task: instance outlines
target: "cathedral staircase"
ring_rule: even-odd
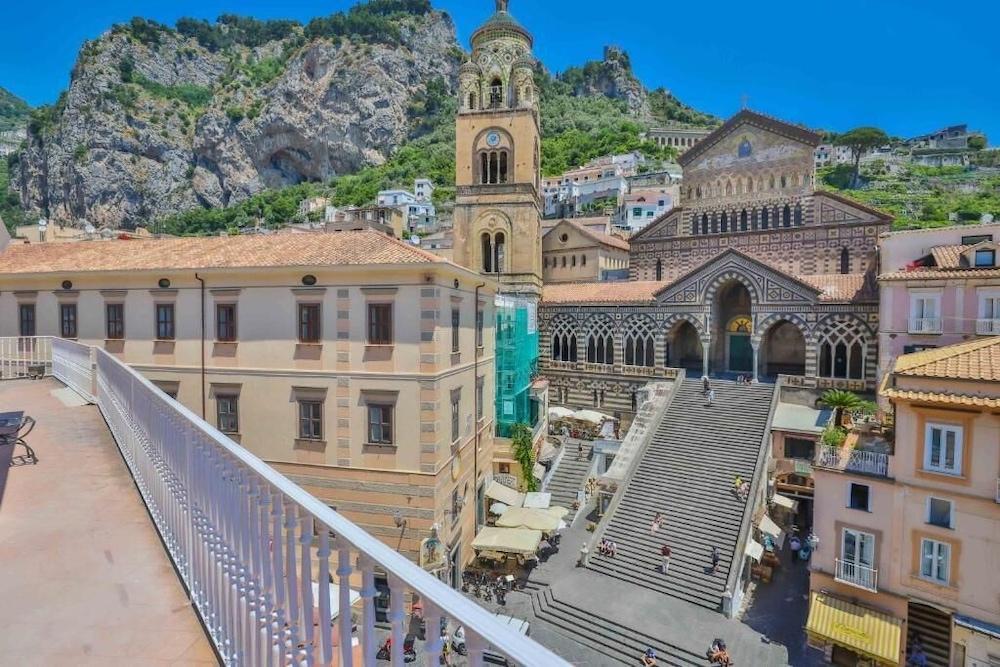
[[[577,444],[567,440],[563,446],[564,450],[560,459],[545,490],[552,494],[551,505],[572,508],[577,498],[577,492],[584,488],[588,472],[592,464],[592,444],[587,442],[583,442],[583,458],[578,458]]]
[[[741,554],[735,556],[746,503],[733,493],[733,480],[738,475],[749,482],[762,471],[756,469],[773,402],[774,385],[738,385],[732,382],[713,381],[716,397],[714,407],[708,407],[699,380],[684,380],[658,427],[606,525],[603,535],[618,544],[617,555],[611,559],[592,551],[588,568],[715,611],[720,609],[731,566],[741,566]],[[661,574],[661,546],[670,546],[672,554],[668,575]],[[711,547],[719,547],[722,557],[714,573],[711,569]],[[666,518],[659,530],[651,535],[650,526],[658,511]]]

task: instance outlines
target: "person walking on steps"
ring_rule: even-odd
[[[711,383],[710,379],[707,375],[702,375],[703,393],[706,397],[711,389]]]
[[[669,546],[665,545],[661,546],[662,567],[661,565],[662,572],[665,576],[668,572],[670,563],[671,554],[671,550]]]
[[[707,401],[706,406],[711,408],[714,404],[715,396],[715,389],[709,389],[707,393]]]
[[[712,548],[712,565],[711,572],[714,573],[717,571],[718,566],[721,559],[721,553],[720,548],[716,546]]]

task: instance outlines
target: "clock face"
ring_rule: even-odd
[[[487,134],[487,144],[491,147],[495,147],[499,145],[500,141],[500,136],[498,132],[492,131]]]

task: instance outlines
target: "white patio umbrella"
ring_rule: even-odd
[[[493,514],[499,515],[503,515],[510,507],[504,503],[496,502],[490,505],[489,511]]]

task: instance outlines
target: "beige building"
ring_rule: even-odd
[[[164,391],[374,535],[413,558],[434,524],[460,565],[471,557],[477,493],[491,467],[494,423],[494,282],[430,253],[373,231],[9,246],[0,256],[0,336],[60,336],[103,348],[141,371]]]
[[[572,282],[595,281],[602,280],[608,271],[628,271],[629,245],[627,241],[617,237],[593,231],[573,220],[566,219],[561,221],[545,234],[542,241],[543,273],[545,284]]]
[[[682,154],[702,141],[713,132],[711,128],[677,125],[649,129],[646,138],[661,147],[673,147],[677,149],[679,154]]]
[[[881,388],[882,397],[891,402],[895,417],[894,444],[864,434],[851,436],[842,451],[820,452],[814,473],[815,491],[814,529],[821,542],[812,559],[811,588],[814,594],[808,629],[814,642],[827,647],[837,664],[856,664],[850,660],[877,658],[878,664],[902,664],[919,643],[930,664],[976,667],[996,664],[1000,651],[1000,405],[1000,339],[988,338],[898,357]],[[831,606],[843,610],[841,617],[826,613]]]

